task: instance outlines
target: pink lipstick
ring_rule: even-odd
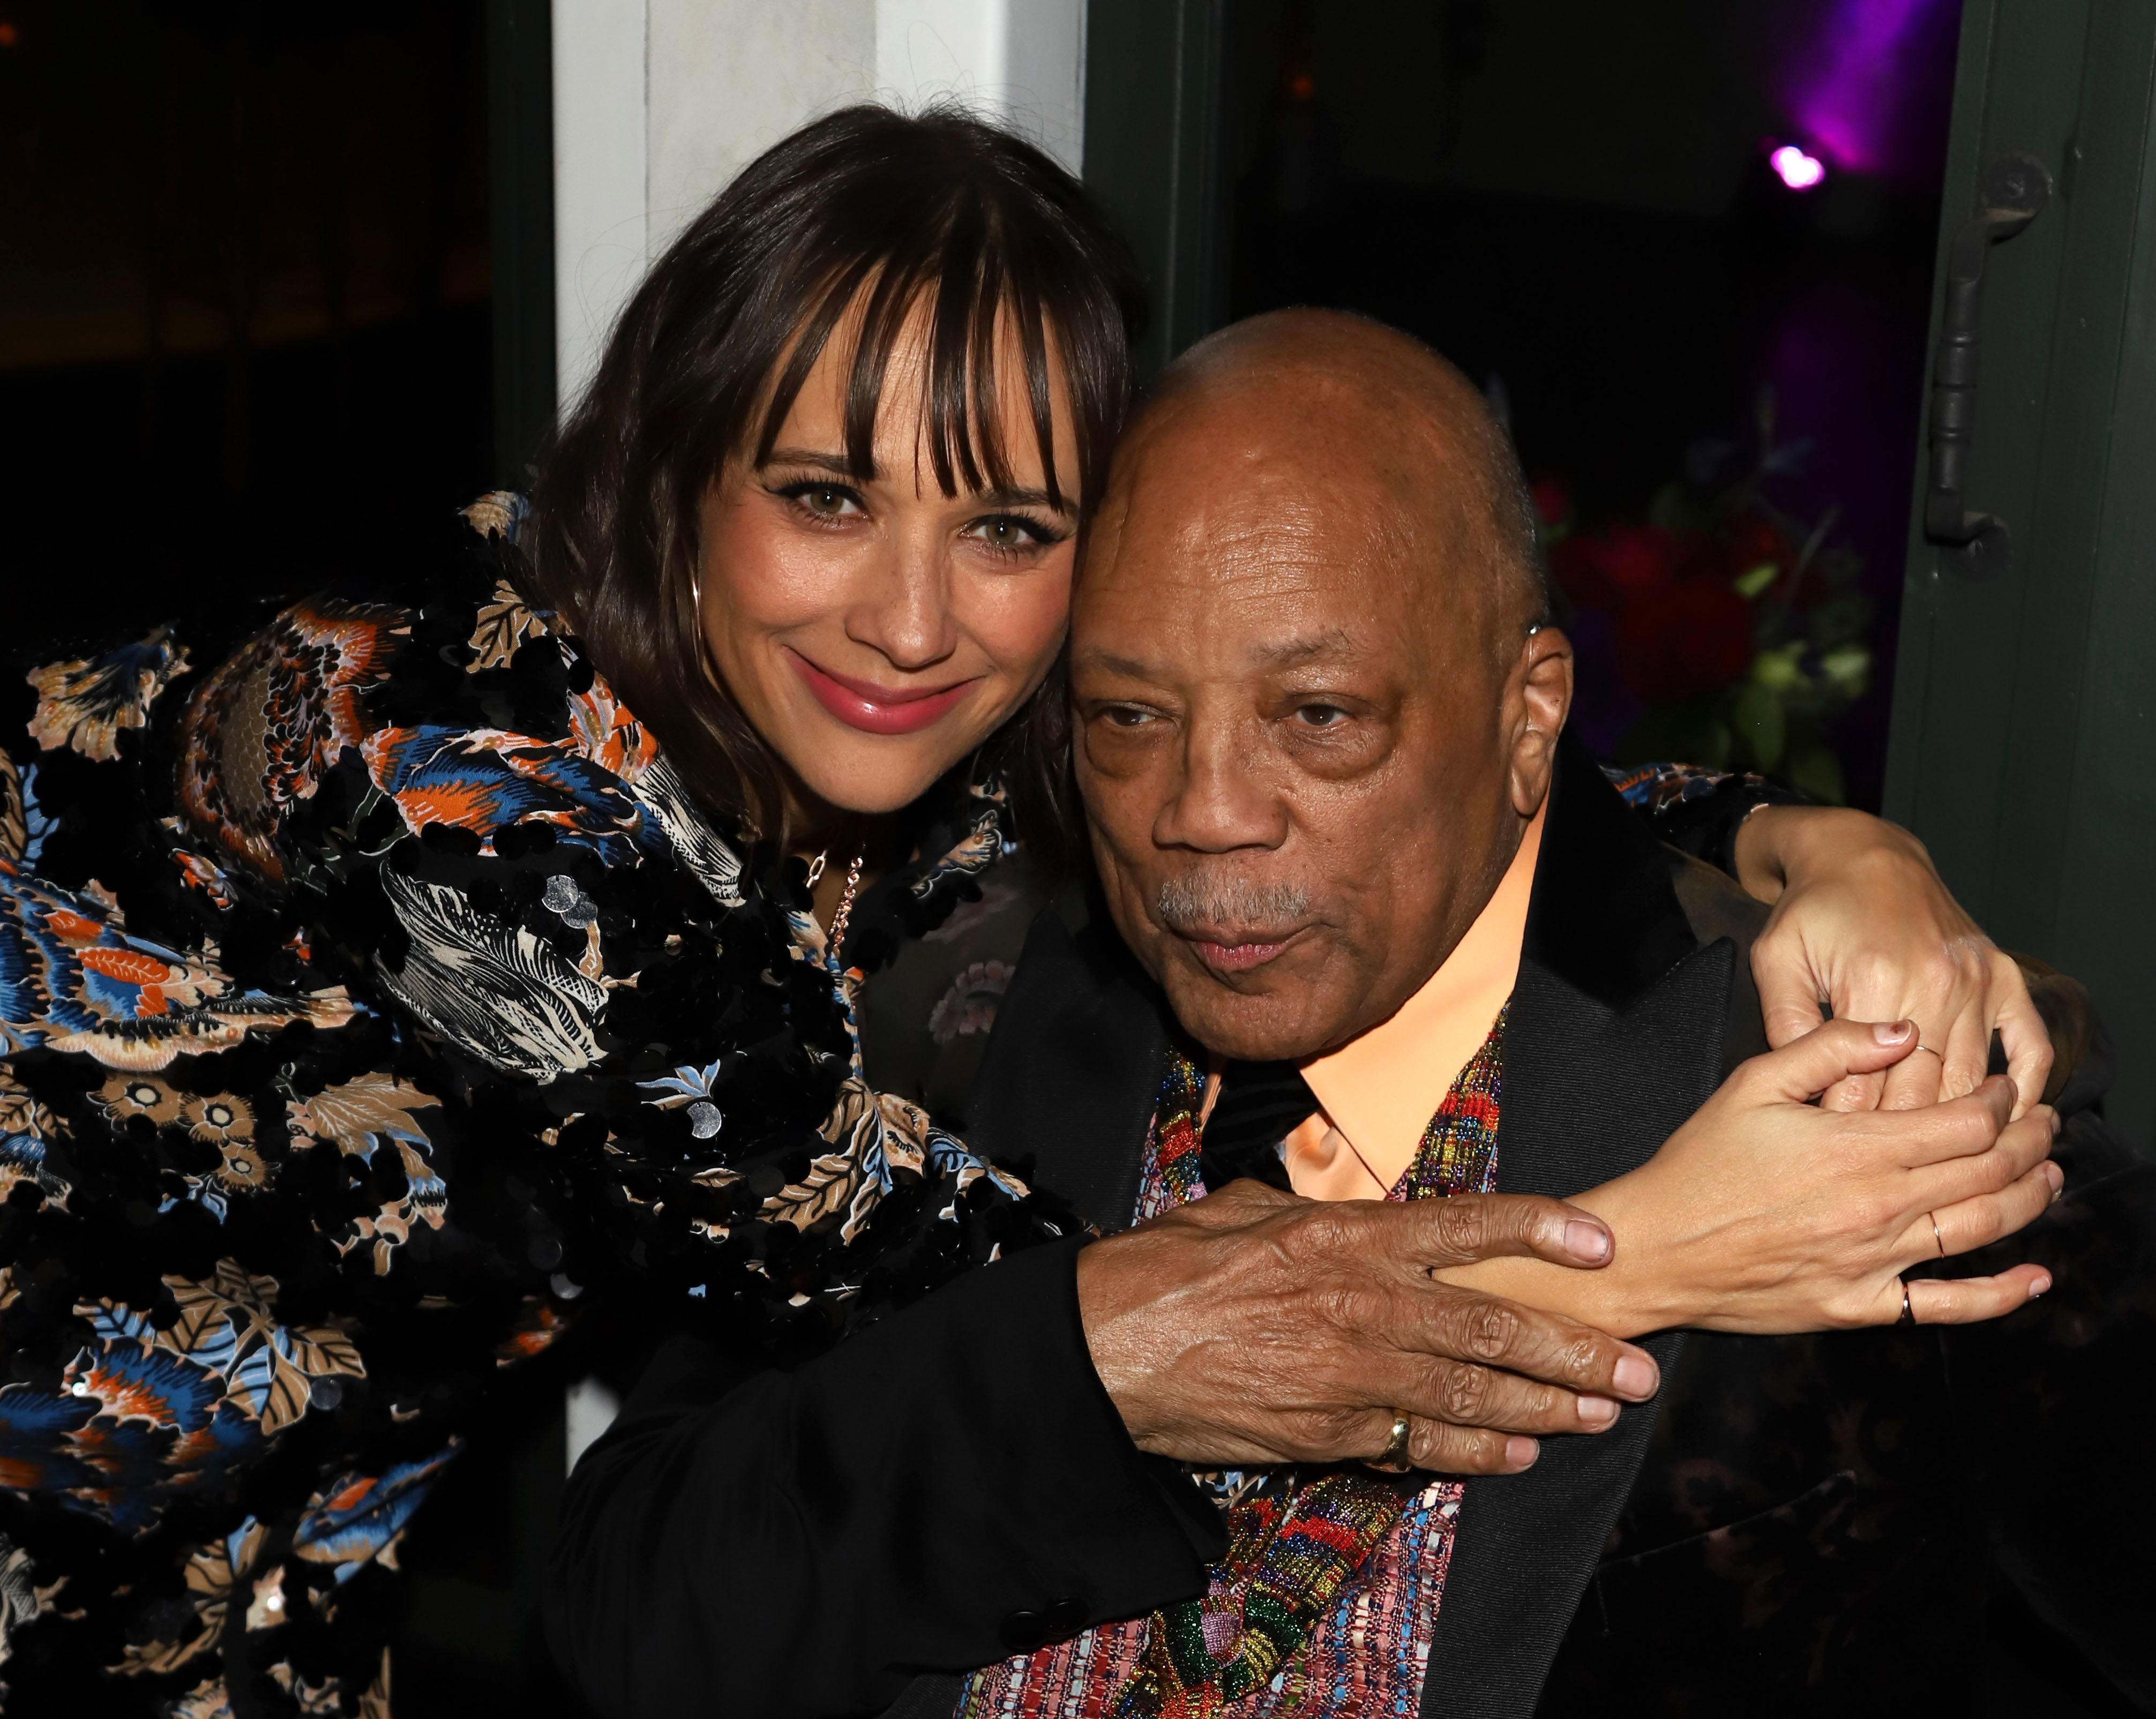
[[[788,657],[819,703],[837,719],[861,731],[887,736],[910,734],[931,726],[962,701],[977,684],[978,676],[938,687],[895,688],[828,670],[788,648]]]

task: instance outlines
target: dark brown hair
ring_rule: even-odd
[[[944,493],[1010,485],[994,368],[999,320],[1022,351],[1031,422],[1053,500],[1092,501],[1131,394],[1129,343],[1143,316],[1143,296],[1127,246],[1078,182],[1036,147],[957,110],[908,117],[875,105],[841,110],[793,133],[749,165],[660,257],[613,328],[593,382],[542,454],[533,489],[534,517],[524,537],[539,597],[562,613],[627,703],[663,741],[701,801],[778,836],[784,806],[775,755],[705,670],[690,590],[702,496],[730,459],[765,460],[815,360],[857,300],[863,307],[844,398],[846,459],[864,479],[872,475],[875,420],[892,351],[916,305],[932,306],[921,414],[932,470]],[[1059,671],[993,742],[999,761],[1024,777],[1063,771],[1066,721]],[[1078,470],[1058,473],[1052,454],[1050,352],[1060,362],[1075,419]],[[1020,782],[1021,798],[1060,824],[1068,801]],[[1071,834],[1060,828],[1034,832],[1056,847]]]

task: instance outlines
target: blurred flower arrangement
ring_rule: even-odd
[[[1827,803],[1844,799],[1844,772],[1828,736],[1832,720],[1864,694],[1872,670],[1872,603],[1858,588],[1860,558],[1832,542],[1837,506],[1808,524],[1775,508],[1763,491],[1768,479],[1797,470],[1811,444],[1775,442],[1774,395],[1764,391],[1755,410],[1758,456],[1734,478],[1725,475],[1739,449],[1729,442],[1697,442],[1686,455],[1686,474],[1657,490],[1643,517],[1582,528],[1563,481],[1547,477],[1533,486],[1552,572],[1572,610],[1564,621],[1579,656],[1573,721],[1597,753],[1626,763],[1676,758],[1703,766],[1758,770]]]

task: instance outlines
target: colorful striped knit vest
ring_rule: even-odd
[[[1322,1470],[1277,1469],[1202,1473],[1196,1477],[1224,1511],[1229,1543],[1226,1556],[1209,1569],[1207,1593],[1142,1619],[1099,1626],[1068,1642],[983,1670],[969,1681],[958,1719],[1344,1719],[1350,1715],[1416,1713],[1461,1494],[1459,1482],[1389,1477],[1355,1465]],[[1445,1096],[1390,1200],[1435,1197],[1493,1188],[1506,1014],[1502,1010],[1486,1040]],[[1199,1173],[1204,1075],[1188,1058],[1173,1053],[1147,1142],[1135,1222],[1142,1222],[1207,1193]]]

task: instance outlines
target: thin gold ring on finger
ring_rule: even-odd
[[[1926,1052],[1939,1058],[1943,1064],[1944,1060],[1943,1053],[1921,1043],[1921,1040],[1915,1049],[1918,1050]]]
[[[1404,1472],[1409,1468],[1409,1452],[1412,1423],[1405,1414],[1395,1410],[1387,1443],[1383,1451],[1367,1464],[1370,1467],[1394,1472]]]
[[[1938,1257],[1943,1260],[1948,1256],[1938,1222],[1935,1211],[1928,1213],[1933,1230],[1935,1240],[1938,1249]]]

